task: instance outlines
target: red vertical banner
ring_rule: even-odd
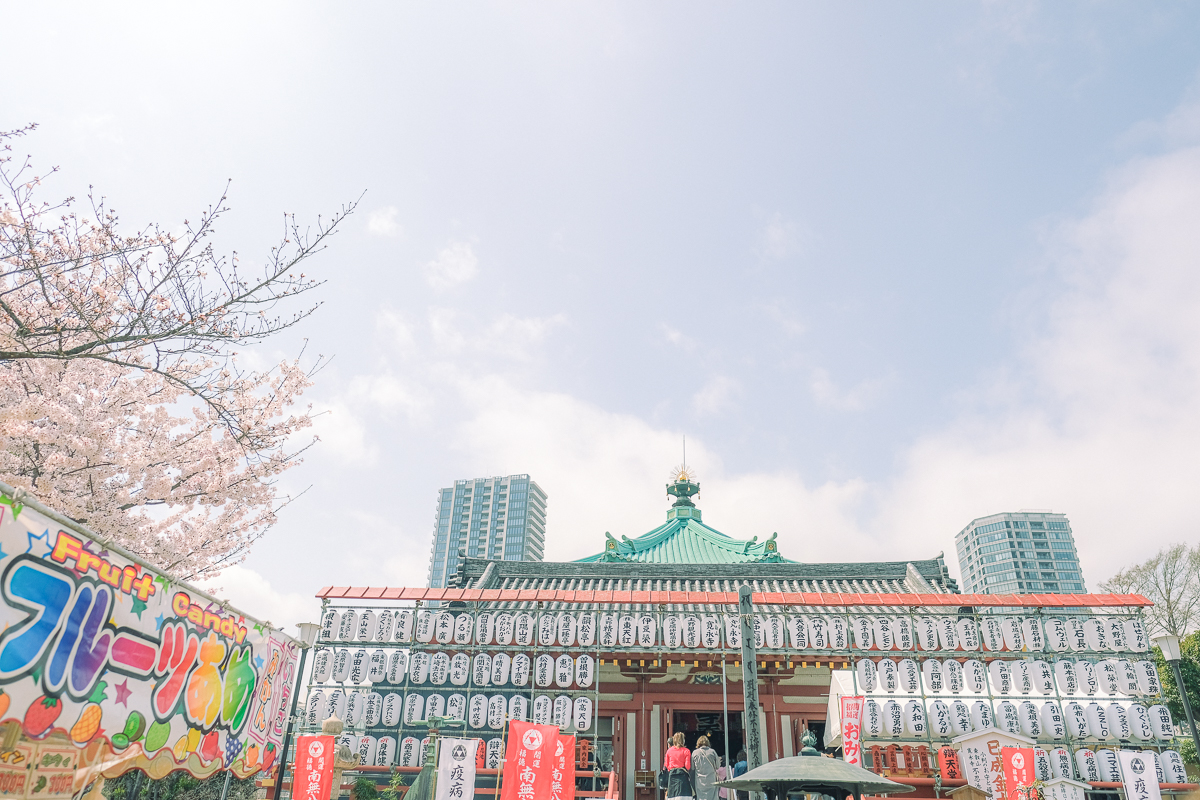
[[[862,767],[861,736],[861,723],[863,710],[865,703],[865,696],[841,696],[840,701],[840,714],[843,760],[852,765]]]
[[[958,751],[947,745],[938,749],[937,753],[939,770],[943,781],[955,781],[963,779],[963,773]]]
[[[1029,787],[1036,781],[1036,775],[1034,765],[1034,752],[1032,748],[1023,748],[1001,747],[1001,758],[1005,785],[1004,794],[1005,800],[1018,800],[1027,796]]]
[[[299,736],[296,741],[295,749],[296,755],[291,796],[296,800],[328,800],[331,791],[334,766],[335,740],[334,736]]]
[[[551,800],[575,800],[575,759],[576,737],[560,734],[557,739],[557,743],[554,753],[551,786]]]
[[[514,720],[510,724],[500,795],[500,800],[543,800],[550,796],[554,758],[559,737],[559,728],[551,725],[540,725]]]

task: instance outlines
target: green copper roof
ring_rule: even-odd
[[[701,520],[701,513],[690,501],[690,497],[698,491],[698,485],[689,480],[685,487],[682,480],[668,487],[668,491],[679,498],[668,512],[668,522],[633,540],[623,535],[619,541],[606,531],[606,546],[604,552],[582,559],[578,562],[635,562],[661,564],[724,564],[762,562],[793,563],[779,554],[775,534],[761,543],[757,536],[747,541],[732,538],[704,524]]]

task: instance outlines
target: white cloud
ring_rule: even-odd
[[[399,222],[399,209],[393,206],[385,206],[371,211],[367,220],[367,226],[369,233],[379,236],[390,237],[397,237],[403,235],[403,229]]]
[[[227,599],[234,606],[245,613],[249,613],[292,636],[298,634],[294,626],[299,623],[319,621],[320,601],[314,597],[299,593],[281,591],[275,588],[260,574],[244,565],[234,565],[226,569],[205,589],[220,599]]]
[[[804,232],[796,223],[787,219],[781,213],[775,213],[763,228],[760,235],[759,251],[763,257],[775,260],[781,260],[799,254],[803,248]]]
[[[691,352],[695,350],[697,346],[696,341],[675,328],[665,323],[660,323],[660,330],[665,340],[669,343],[687,352]]]
[[[378,453],[376,448],[367,441],[365,426],[342,397],[338,397],[329,402],[313,402],[313,430],[320,440],[317,446],[325,453],[331,454],[344,464],[354,464],[371,465],[377,461]]]
[[[441,250],[435,259],[427,264],[424,269],[427,283],[435,289],[444,290],[471,280],[478,273],[478,260],[470,243],[456,242]]]
[[[861,411],[873,404],[881,395],[890,379],[886,378],[877,378],[864,381],[848,389],[841,389],[825,369],[817,368],[812,371],[810,382],[810,390],[815,401],[822,407],[845,411]]]
[[[734,407],[736,396],[740,393],[741,387],[737,381],[725,376],[718,375],[711,377],[700,390],[693,395],[691,403],[693,412],[698,416],[706,416],[715,415]]]

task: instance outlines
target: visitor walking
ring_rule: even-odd
[[[748,771],[748,764],[746,751],[744,749],[739,751],[736,757],[736,761],[733,767],[733,773],[732,777],[736,778],[744,774]],[[733,800],[747,800],[749,794],[744,792],[733,791]]]
[[[670,738],[672,745],[667,751],[664,758],[663,769],[668,772],[668,779],[666,795],[666,800],[694,800],[690,774],[692,764],[691,753],[686,746],[686,738],[684,733],[679,732]]]
[[[697,748],[692,754],[692,773],[696,800],[718,800],[718,789],[716,783],[720,766],[720,760],[715,750],[711,747],[708,737],[701,735],[697,741]]]

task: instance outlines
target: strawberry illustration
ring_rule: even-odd
[[[24,718],[23,729],[27,736],[34,738],[41,738],[49,732],[62,711],[63,705],[61,700],[43,695],[30,704]]]

